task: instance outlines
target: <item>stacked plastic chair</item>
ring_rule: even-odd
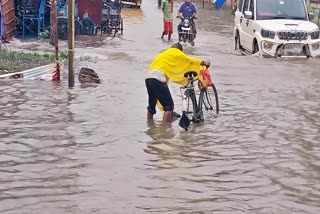
[[[29,0],[29,2],[24,2],[22,20],[22,28],[23,32],[22,33],[22,37],[23,39],[28,38],[38,38],[40,32],[44,32],[45,30],[45,4],[46,0]]]

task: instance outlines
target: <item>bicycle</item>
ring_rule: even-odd
[[[189,71],[184,74],[184,77],[188,79],[187,85],[180,88],[181,96],[182,94],[183,107],[183,111],[181,119],[179,125],[187,131],[190,124],[190,122],[195,123],[204,122],[204,110],[208,112],[215,110],[216,115],[220,114],[219,113],[219,107],[218,94],[215,86],[212,82],[210,85],[204,86],[197,76],[198,76],[197,72],[193,71]],[[197,101],[194,83],[195,81],[199,81],[199,85],[200,91],[198,103]],[[211,96],[213,92],[215,101],[216,102],[212,102]],[[215,109],[214,107],[215,104]]]

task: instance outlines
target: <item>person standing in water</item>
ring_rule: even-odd
[[[183,86],[186,85],[188,80],[184,76],[185,72],[190,71],[195,71],[199,75],[201,67],[202,66],[210,67],[210,61],[205,61],[198,58],[187,56],[183,51],[183,46],[179,43],[174,43],[171,47],[164,51],[158,54],[153,60],[149,66],[145,75],[145,83],[147,90],[148,96],[147,119],[151,121],[156,113],[156,106],[164,111],[163,116],[163,122],[172,122],[173,118],[179,118],[180,115],[174,112],[174,102],[172,97],[168,86],[169,80]]]
[[[164,27],[163,32],[161,38],[163,39],[165,35],[168,35],[168,41],[172,40],[171,39],[171,36],[173,32],[173,19],[171,7],[171,1],[173,0],[163,0],[162,5],[163,19],[164,23]]]

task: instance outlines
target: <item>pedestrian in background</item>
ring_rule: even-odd
[[[162,3],[162,9],[163,15],[164,27],[163,32],[161,38],[163,39],[165,35],[168,35],[168,41],[172,40],[171,39],[171,36],[173,32],[173,19],[171,7],[171,1],[173,0],[163,0]]]

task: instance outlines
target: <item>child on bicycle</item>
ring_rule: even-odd
[[[145,77],[145,82],[149,98],[148,101],[148,111],[147,116],[148,120],[153,119],[153,115],[156,114],[156,106],[158,101],[163,108],[164,112],[163,117],[163,122],[171,122],[174,108],[174,103],[170,92],[167,83],[168,85],[169,80],[181,85],[187,85],[187,80],[183,75],[188,71],[195,71],[199,74],[201,66],[210,66],[210,61],[205,61],[194,57],[190,57],[183,53],[183,46],[179,43],[174,43],[172,47],[164,51],[156,56],[152,62],[147,70]]]

